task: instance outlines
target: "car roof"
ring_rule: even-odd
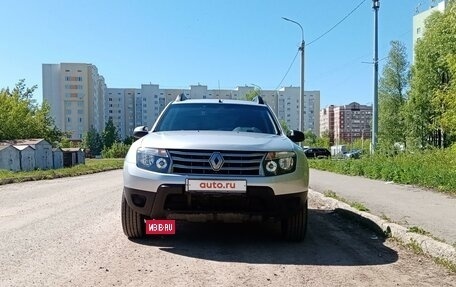
[[[240,100],[224,99],[185,99],[187,100],[179,101],[175,101],[171,104],[180,104],[205,104],[203,103],[210,104],[215,104],[220,103],[227,104],[246,105],[261,106],[263,105],[253,101]]]

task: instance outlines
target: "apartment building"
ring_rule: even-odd
[[[51,114],[54,119],[56,126],[61,130],[70,133],[70,139],[75,140],[81,140],[84,134],[88,131],[90,127],[94,127],[97,131],[101,131],[104,126],[103,108],[106,85],[103,77],[99,75],[97,67],[91,64],[77,63],[62,63],[58,64],[42,64],[43,90],[43,99],[49,103],[51,108]]]
[[[232,90],[224,89],[208,89],[206,85],[192,85],[187,89],[162,89],[156,84],[144,84],[139,88],[107,88],[103,75],[99,75],[98,70],[95,65],[80,63],[62,63],[60,64],[43,64],[43,98],[51,105],[51,114],[58,128],[69,133],[72,140],[81,140],[90,127],[94,127],[98,132],[102,132],[107,121],[111,119],[116,127],[119,137],[123,139],[131,136],[135,127],[143,125],[151,127],[166,106],[182,93],[189,98],[198,99],[246,99],[246,95],[256,89],[252,86],[239,86]],[[290,129],[299,129],[299,103],[300,87],[285,87],[279,90],[260,90],[259,92],[280,120],[284,120]],[[318,112],[320,108],[320,91],[306,91],[304,97],[304,131],[311,131],[316,134],[320,133]]]
[[[446,8],[448,5],[448,0],[445,0],[440,2],[436,5],[432,5],[429,9],[419,12],[419,8],[417,6],[417,14],[413,16],[413,42],[412,46],[413,60],[415,57],[415,47],[418,40],[419,39],[424,35],[425,28],[425,24],[426,20],[431,14],[435,12],[439,12],[443,13]]]
[[[320,110],[320,137],[327,136],[328,136],[330,140],[330,144],[333,145],[334,143],[334,105],[331,105],[327,107]]]
[[[330,106],[321,110],[320,113],[321,131],[320,135],[329,134],[331,144],[335,144],[350,143],[357,139],[361,139],[370,138],[372,117],[372,106],[364,105],[355,102],[349,103],[351,104],[340,106]]]
[[[299,109],[300,87],[284,87],[278,91],[279,97],[277,104],[277,110],[275,112],[278,118],[285,121],[290,129],[299,129]],[[303,113],[304,119],[304,124],[303,131],[312,131],[315,135],[320,135],[320,123],[318,114],[320,109],[320,91],[304,91],[304,109]]]

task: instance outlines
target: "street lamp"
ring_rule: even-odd
[[[302,38],[301,45],[298,50],[301,51],[301,81],[299,107],[300,105],[299,114],[299,128],[297,128],[301,131],[304,131],[304,114],[303,116],[304,110],[304,62],[305,48],[304,33],[301,24],[293,20],[283,17],[281,18],[285,20],[293,23],[299,26],[301,30]]]
[[[378,122],[378,11],[380,7],[380,0],[373,0],[374,18],[374,57],[373,61],[374,65],[373,78],[374,78],[373,83],[374,88],[373,111],[373,117],[372,133],[371,152],[372,155],[375,151],[377,146]]]
[[[252,83],[250,84],[256,88],[258,88],[259,94],[255,93],[258,95],[256,96],[261,96],[261,94],[262,88],[258,85]]]

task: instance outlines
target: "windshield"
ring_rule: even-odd
[[[265,106],[243,105],[218,103],[208,104],[194,104],[176,104],[170,106],[157,124],[154,131],[198,130],[228,131],[261,133],[272,134],[280,134],[269,111]]]

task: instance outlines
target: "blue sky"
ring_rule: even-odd
[[[39,85],[34,97],[41,103],[42,95],[42,63],[78,62],[95,64],[106,80],[108,87],[117,88],[140,88],[141,84],[152,83],[164,88],[185,88],[200,83],[211,89],[233,89],[237,86],[255,84],[265,89],[276,89],[284,76],[297,52],[301,39],[301,31],[297,25],[285,21],[280,17],[286,17],[301,23],[304,29],[304,39],[308,43],[320,36],[355,8],[363,0],[295,0],[288,1],[268,0],[233,0],[219,1],[211,0],[151,1],[86,0],[74,1],[52,0],[1,1],[2,20],[0,31],[2,42],[0,46],[0,88],[11,87],[20,79],[24,78],[28,86]],[[305,66],[305,90],[321,90],[321,108],[330,104],[342,105],[355,101],[363,104],[372,103],[372,65],[361,62],[371,62],[373,57],[373,17],[372,0],[366,0],[353,14],[324,37],[306,47]],[[411,59],[412,19],[416,8],[421,1],[421,9],[428,8],[432,1],[426,0],[380,0],[379,21],[379,59],[388,54],[390,40],[399,40],[407,46]],[[280,86],[300,86],[300,60],[299,55]]]

